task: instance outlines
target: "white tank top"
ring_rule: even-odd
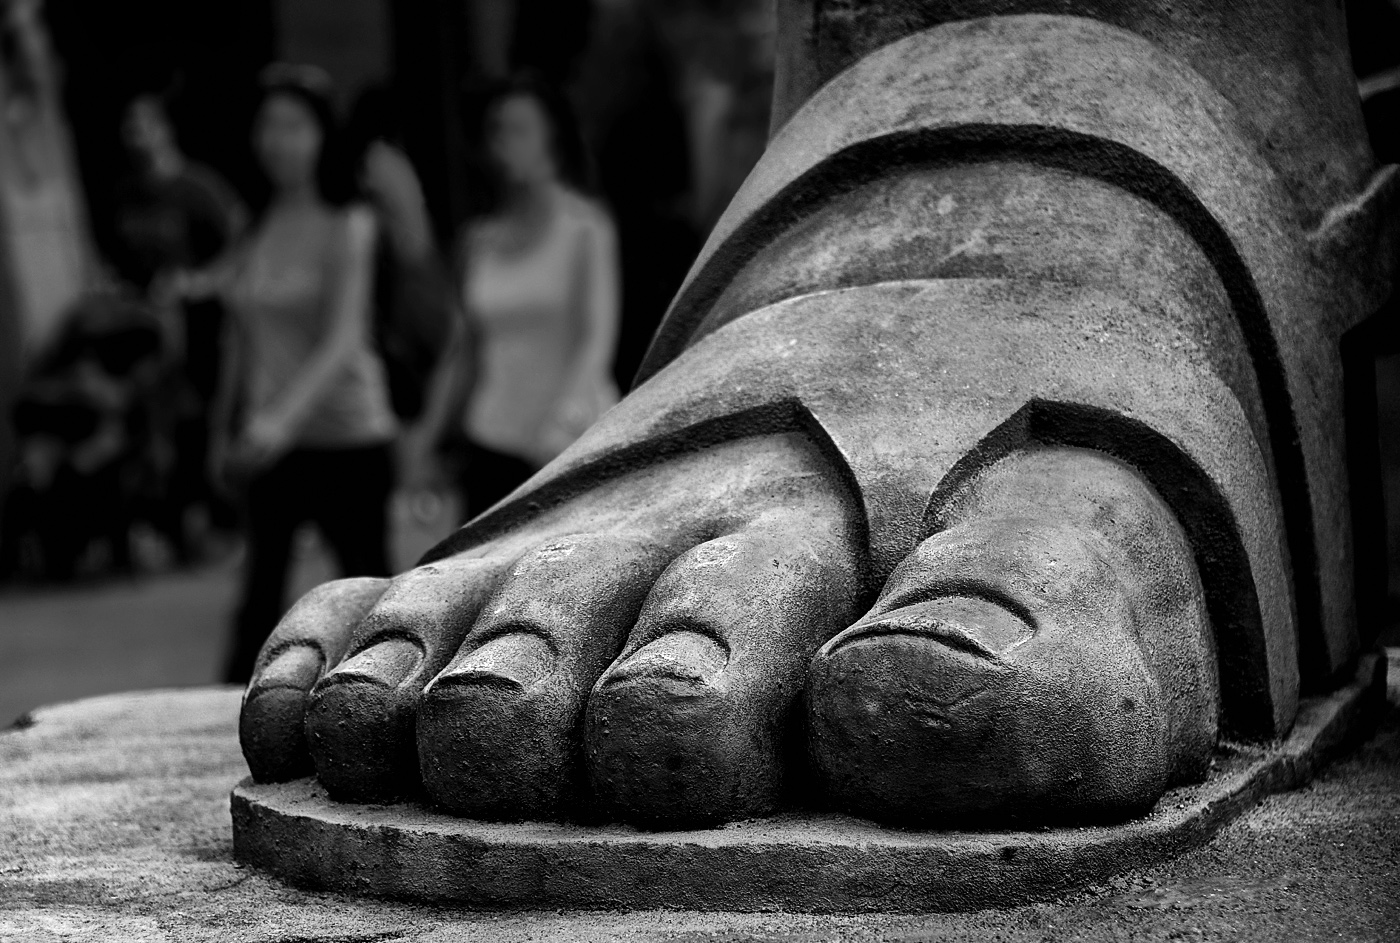
[[[465,417],[465,433],[480,444],[542,465],[559,448],[545,441],[545,427],[561,404],[565,374],[583,337],[591,294],[584,289],[590,279],[616,280],[615,272],[589,272],[589,266],[615,266],[610,223],[602,210],[578,195],[564,191],[544,235],[524,252],[505,254],[491,248],[473,248],[467,261],[463,300],[477,330],[479,347],[476,360],[479,373]],[[589,252],[590,246],[608,246],[608,252]]]

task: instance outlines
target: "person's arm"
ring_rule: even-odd
[[[578,255],[575,324],[577,333],[572,355],[565,371],[558,398],[539,435],[537,461],[546,461],[565,449],[615,403],[617,394],[611,375],[620,321],[620,276],[615,233],[610,220],[601,211],[584,228]]]
[[[381,140],[370,145],[361,170],[361,184],[375,209],[381,227],[379,257],[388,264],[379,270],[389,275],[384,285],[376,286],[377,297],[386,308],[387,322],[395,337],[399,356],[409,358],[419,372],[427,375],[440,360],[451,334],[453,313],[451,281],[437,249],[420,183],[409,158],[399,149]]]
[[[247,243],[250,220],[248,209],[236,192],[221,178],[212,173],[200,178],[206,203],[205,217],[212,236],[207,247],[201,247],[197,254],[204,257],[193,267],[162,274],[159,286],[153,286],[153,297],[158,301],[182,300],[191,301],[218,299],[228,303],[227,292],[234,282],[243,259],[242,252]]]
[[[201,165],[193,165],[189,172],[189,211],[193,244],[190,248],[194,261],[192,268],[198,270],[216,262],[238,243],[247,228],[249,214],[235,190],[217,173]]]
[[[227,462],[231,444],[235,436],[234,422],[243,388],[247,341],[242,323],[235,310],[230,308],[225,318],[221,333],[220,358],[217,386],[210,407],[208,471],[211,480],[220,484],[226,483]]]
[[[251,218],[250,211],[236,190],[221,177],[217,177],[214,184],[216,197],[218,201],[221,218],[223,241],[220,254],[224,253],[231,247],[237,245],[248,230]]]
[[[410,160],[401,150],[383,141],[374,141],[365,153],[362,182],[379,212],[384,228],[384,237],[396,260],[404,265],[413,266],[427,264],[433,260],[435,245],[421,184]]]
[[[453,314],[448,342],[429,380],[423,410],[417,421],[402,437],[400,479],[409,488],[424,486],[431,478],[435,452],[453,422],[459,421],[474,374],[474,339],[468,312],[459,304],[452,304]],[[460,296],[467,270],[467,260],[470,235],[464,232],[454,256],[454,283]]]
[[[576,388],[610,372],[617,344],[620,318],[620,272],[616,235],[611,220],[600,211],[596,221],[585,229],[579,267],[580,290],[578,296],[581,301],[578,317],[579,337],[575,355],[570,364],[566,389]]]
[[[161,273],[153,283],[149,293],[152,301],[161,305],[168,305],[178,301],[201,301],[225,296],[235,280],[238,268],[242,261],[241,253],[235,249],[226,252],[201,268],[195,269],[180,269]]]
[[[460,419],[470,379],[470,368],[468,332],[460,317],[454,324],[448,347],[434,369],[428,384],[423,409],[416,423],[405,431],[401,437],[398,453],[400,483],[410,491],[437,485],[438,469],[437,451],[452,424]]]
[[[375,228],[373,215],[366,210],[350,210],[341,238],[333,250],[325,302],[329,306],[328,330],[305,363],[273,403],[251,418],[245,433],[247,443],[260,458],[273,458],[290,446],[300,428],[340,371],[362,343],[370,328],[370,316]]]

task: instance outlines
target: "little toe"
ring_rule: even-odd
[[[419,706],[417,726],[419,758],[425,790],[433,804],[462,815],[495,820],[550,819],[578,810],[581,787],[581,726],[587,692],[621,648],[648,592],[671,556],[650,542],[609,535],[575,535],[551,541],[523,556],[484,609],[455,659],[428,687]]]
[[[334,799],[357,802],[386,802],[414,795],[418,789],[414,718],[423,687],[452,657],[507,565],[507,561],[451,559],[419,567],[395,578],[355,631],[349,647],[350,656],[314,686],[306,719],[307,738],[318,777]]]
[[[304,723],[310,691],[328,668],[340,662],[355,628],[386,589],[388,579],[356,578],[333,581],[317,587],[301,598],[279,623],[261,652],[242,702],[239,725],[241,747],[254,779],[260,782],[281,782],[310,775],[313,771],[305,735]]]
[[[605,813],[648,827],[675,828],[698,826],[770,813],[778,805],[790,759],[800,757],[797,707],[807,658],[850,616],[857,594],[856,566],[848,542],[812,520],[795,518],[708,541],[678,558],[655,585],[623,653],[598,682],[588,703],[585,738],[590,776],[596,799]]]

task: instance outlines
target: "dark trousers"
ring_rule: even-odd
[[[185,349],[176,394],[177,405],[169,431],[173,460],[162,495],[163,519],[158,511],[154,522],[169,538],[182,561],[190,557],[184,518],[187,508],[203,505],[215,527],[230,530],[237,526],[237,510],[215,486],[209,472],[210,413],[218,386],[222,332],[226,317],[221,301],[187,301],[183,307]]]
[[[233,641],[225,668],[226,682],[247,683],[260,648],[284,612],[286,587],[295,530],[305,522],[314,523],[336,556],[342,576],[388,576],[387,541],[388,504],[393,485],[393,466],[389,446],[294,450],[249,482],[246,498],[247,553],[242,602],[236,618]]]

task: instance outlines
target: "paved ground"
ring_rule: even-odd
[[[85,582],[58,588],[11,588],[0,590],[0,728],[33,707],[89,696],[129,690],[211,684],[219,679],[226,636],[236,599],[240,556],[236,554],[218,564],[165,574]],[[401,512],[395,515],[393,560],[401,568],[406,567],[449,530],[454,509],[448,508],[439,522],[423,525]],[[310,532],[300,543],[292,591],[293,596],[334,574],[324,552]]]

